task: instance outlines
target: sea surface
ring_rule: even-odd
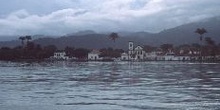
[[[220,110],[220,64],[216,63],[198,63],[176,62],[48,62],[32,63],[0,62],[0,110]]]

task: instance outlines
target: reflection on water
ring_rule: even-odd
[[[203,110],[212,109],[220,109],[220,64],[208,64],[191,63],[169,62],[108,62],[85,62],[81,63],[69,62],[60,62],[46,63],[48,62],[26,64],[28,63],[22,63],[0,62],[0,106],[2,109],[19,110],[29,109],[32,110],[45,109],[58,110],[62,109],[67,110],[77,109],[78,110],[95,110],[99,109],[106,110],[134,110],[157,109],[164,109],[168,110],[173,109],[187,109],[189,110],[194,109]]]

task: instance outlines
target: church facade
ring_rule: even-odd
[[[134,43],[131,41],[129,41],[128,46],[128,50],[127,54],[126,52],[121,54],[121,60],[134,61],[183,61],[190,60],[189,56],[181,56],[175,55],[175,53],[170,50],[168,53],[164,53],[160,50],[158,50],[151,52],[146,52],[144,49],[144,48],[139,45],[138,46],[134,46]]]
[[[145,55],[146,52],[142,49],[144,48],[139,45],[136,47],[135,47],[133,42],[130,41],[129,44],[128,50],[129,48],[128,52],[128,56],[129,60],[144,60],[146,53]]]

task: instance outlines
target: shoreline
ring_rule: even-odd
[[[38,62],[36,63],[45,62],[181,62],[196,63],[220,63],[220,60],[201,60],[203,61],[199,60],[187,60],[183,61],[179,60],[141,60],[137,61],[125,60],[113,61],[115,60],[56,60],[40,59],[42,60],[36,59],[19,59],[15,60],[0,60],[0,62],[10,62],[25,63],[31,63]]]

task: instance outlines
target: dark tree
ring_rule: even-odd
[[[24,46],[24,40],[27,38],[22,36],[18,38],[20,39],[18,40],[21,40],[22,46],[23,48]]]
[[[168,52],[168,51],[173,49],[173,44],[163,44],[159,47],[164,51],[162,52]]]
[[[157,47],[155,47],[148,45],[144,45],[143,49],[147,52],[151,52],[157,49],[155,48]]]
[[[206,47],[205,51],[206,49],[205,53],[206,52],[205,54],[207,55],[214,56],[218,53],[218,49],[217,44],[216,46],[214,39],[213,41],[210,37],[206,37],[205,40],[206,44],[205,49]]]
[[[196,33],[200,35],[200,41],[203,41],[203,34],[207,33],[207,30],[203,28],[197,28],[195,32]]]
[[[100,57],[104,57],[117,58],[121,56],[121,52],[122,53],[125,51],[121,49],[115,49],[115,50],[112,48],[106,48],[108,49],[104,48],[102,49],[100,49],[101,54]]]
[[[32,42],[28,42],[30,43],[27,43],[26,49],[28,50],[32,50],[35,49],[35,44]]]
[[[190,46],[193,48],[199,50],[201,47],[201,45],[197,43],[194,43]]]
[[[74,52],[74,57],[81,59],[83,59],[87,58],[87,56],[90,51],[88,49],[80,48],[79,49],[75,49]]]
[[[118,39],[119,38],[118,34],[114,32],[112,33],[108,36],[108,37],[115,42],[117,38]]]
[[[209,45],[214,46],[215,44],[216,46],[215,41],[213,41],[210,37],[206,37],[205,40],[206,44]]]
[[[65,47],[65,51],[67,55],[72,57],[73,55],[74,57],[74,52],[75,48],[73,47],[67,47],[69,46]]]
[[[27,43],[30,42],[31,38],[32,40],[32,37],[28,35],[26,36],[25,37],[27,41]]]
[[[45,56],[43,57],[48,58],[51,56],[53,56],[54,53],[57,49],[58,48],[54,45],[47,45],[49,46],[45,46],[44,49],[43,48],[45,55],[44,53]]]
[[[203,34],[207,33],[206,29],[202,28],[196,28],[198,29],[194,32],[197,33],[200,35],[200,40],[202,46],[203,37]],[[202,60],[202,56],[203,50],[201,46],[200,51],[200,60]]]

